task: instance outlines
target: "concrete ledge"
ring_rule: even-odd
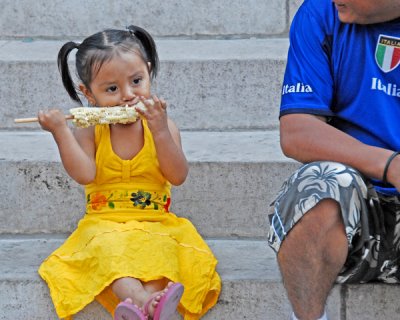
[[[217,307],[208,314],[204,319],[231,319],[237,317],[245,319],[251,315],[258,315],[252,319],[266,319],[259,316],[266,310],[267,304],[257,302],[273,297],[274,301],[278,296],[281,303],[276,309],[272,310],[277,315],[288,312],[288,305],[286,301],[275,260],[275,255],[272,250],[268,248],[265,241],[241,241],[209,240],[207,241],[219,260],[218,271],[223,280],[224,286],[220,301]],[[34,235],[30,236],[0,236],[0,256],[3,257],[0,267],[0,308],[2,312],[0,319],[54,319],[56,316],[45,284],[37,274],[37,270],[43,259],[61,244],[67,236],[61,235]],[[77,319],[109,319],[109,315],[95,302],[78,314]],[[5,293],[12,292],[11,296]],[[265,290],[265,294],[259,294]]]
[[[288,45],[287,39],[251,39],[247,40],[158,40],[161,63],[160,75],[153,87],[155,93],[167,100],[169,113],[181,129],[192,130],[272,129],[277,129],[281,84]],[[0,107],[1,129],[16,129],[37,128],[37,124],[14,126],[13,119],[18,118],[35,116],[39,110],[57,107],[67,112],[74,106],[62,86],[56,63],[57,51],[65,41],[35,41],[31,42],[13,41],[1,41],[0,46]]]
[[[258,131],[254,132],[182,132],[183,147],[190,163],[190,173],[186,183],[173,189],[172,211],[181,216],[190,218],[205,237],[242,237],[261,238],[266,236],[268,226],[267,217],[270,203],[284,179],[299,165],[295,162],[287,159],[280,153],[278,132],[268,132]],[[58,152],[50,134],[45,132],[0,132],[0,142],[3,152],[0,159],[0,197],[7,200],[0,203],[0,233],[63,233],[72,231],[84,212],[84,199],[83,188],[69,178],[64,171],[58,157]]]
[[[286,18],[288,9],[286,1],[276,0],[263,1],[251,0],[245,2],[238,0],[205,0],[201,1],[189,0],[183,2],[175,0],[169,1],[149,0],[144,2],[136,0],[129,1],[117,0],[92,0],[83,2],[78,0],[71,0],[67,2],[58,0],[50,1],[40,0],[36,1],[22,0],[15,2],[8,0],[0,0],[0,25],[0,37],[40,37],[53,38],[81,36],[85,36],[106,28],[124,28],[129,25],[134,24],[141,26],[156,36],[189,36],[193,37],[206,36],[222,37],[231,36],[263,36],[279,34],[286,30],[287,26]]]
[[[267,245],[265,241],[245,240],[212,240],[207,241],[219,261],[218,267],[223,283],[223,289],[218,304],[203,318],[207,320],[224,319],[232,319],[277,320],[289,318],[290,308],[280,277],[274,253]],[[0,266],[0,319],[27,319],[32,320],[55,319],[56,316],[45,284],[37,274],[37,269],[43,259],[64,241],[65,235],[33,235],[24,237],[4,236],[0,237],[0,255],[2,259]],[[331,320],[355,320],[359,319],[372,320],[382,320],[397,319],[400,309],[398,302],[399,286],[379,284],[363,284],[361,285],[336,285],[333,289],[328,300],[328,314]],[[94,319],[103,320],[110,318],[98,303],[94,302],[77,315],[76,319],[85,320]]]

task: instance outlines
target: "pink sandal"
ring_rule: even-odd
[[[183,285],[179,283],[175,283],[170,286],[165,294],[161,298],[156,307],[154,311],[153,320],[169,320],[174,315],[183,293],[184,289]],[[154,297],[147,301],[143,308],[145,317],[149,318],[149,308],[151,303],[154,299]]]
[[[124,301],[117,305],[116,309],[114,313],[114,320],[146,320],[147,318],[139,308],[139,307],[131,303]]]

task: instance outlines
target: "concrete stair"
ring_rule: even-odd
[[[280,98],[280,90],[288,43],[287,39],[282,38],[270,39],[208,40],[191,40],[161,39],[157,41],[161,57],[160,74],[155,85],[155,92],[168,100],[170,114],[183,130],[234,130],[276,129],[278,114],[277,106]],[[57,52],[65,41],[23,40],[2,40],[0,46],[0,116],[3,120],[0,124],[0,129],[16,129],[12,119],[19,117],[30,117],[41,108],[59,107],[67,112],[72,103],[62,86],[56,63]],[[37,125],[19,125],[18,129],[37,128]]]
[[[293,161],[286,159],[279,151],[278,135],[276,131],[232,132],[182,131],[182,142],[191,167],[188,179],[182,186],[173,189],[172,211],[191,219],[204,236],[216,238],[265,238],[267,226],[266,214],[269,202],[282,180],[298,165]],[[3,203],[0,218],[5,223],[0,226],[0,233],[26,234],[45,233],[60,233],[71,232],[84,211],[84,196],[83,189],[66,175],[60,162],[56,146],[50,134],[42,131],[3,131],[0,135],[0,145],[4,146],[4,152],[0,161],[0,194],[7,202]],[[241,153],[237,152],[237,147],[241,145]],[[53,214],[56,207],[58,214]]]
[[[246,240],[208,239],[207,241],[219,260],[218,270],[223,281],[223,289],[219,302],[204,318],[205,320],[256,319],[288,319],[290,310],[280,278],[275,259],[275,255],[266,245],[265,240]],[[40,263],[49,253],[60,245],[66,236],[50,234],[40,235],[0,236],[0,252],[2,259],[0,267],[0,319],[9,320],[9,319],[52,320],[57,318],[48,295],[48,289],[36,272]],[[362,285],[336,285],[328,298],[328,313],[331,319],[363,319],[367,320],[386,319],[398,319],[399,310],[398,297],[398,287],[394,286],[378,284],[366,284]],[[97,302],[93,302],[77,315],[75,319],[82,320],[97,319],[95,320],[111,319]]]
[[[192,169],[184,185],[173,189],[172,211],[191,220],[213,250],[219,261],[218,270],[223,281],[223,289],[219,302],[203,319],[210,320],[247,319],[263,320],[288,319],[290,308],[280,277],[274,254],[266,242],[269,204],[283,181],[299,164],[283,156],[279,148],[278,115],[280,89],[288,46],[287,33],[290,20],[302,0],[241,1],[237,0],[169,1],[152,0],[143,2],[134,0],[56,1],[0,0],[0,120],[0,196],[3,200],[0,205],[0,320],[18,319],[41,320],[57,318],[46,286],[36,272],[41,261],[61,243],[75,227],[84,212],[84,194],[82,188],[66,175],[61,165],[56,146],[50,134],[39,130],[38,124],[14,125],[13,118],[34,116],[39,109],[58,107],[67,112],[73,105],[62,88],[55,61],[58,49],[67,40],[80,40],[90,34],[108,27],[122,28],[133,23],[143,26],[155,36],[161,60],[160,74],[155,84],[155,92],[168,101],[168,112],[182,130],[182,144]],[[330,319],[399,319],[398,287],[379,284],[334,286],[327,305]],[[108,315],[95,301],[76,316],[78,320],[109,319]]]

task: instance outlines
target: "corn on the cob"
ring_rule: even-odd
[[[146,106],[140,101],[133,106],[98,107],[79,107],[70,109],[71,114],[65,116],[65,120],[73,120],[73,123],[78,127],[84,128],[98,124],[112,124],[119,123],[123,124],[135,122],[140,116],[136,109],[144,111],[146,110]],[[22,123],[37,122],[39,118],[35,117],[33,118],[24,118],[14,119],[14,123]],[[152,104],[154,104],[154,100],[146,100]]]
[[[134,106],[129,107],[129,106],[101,107],[79,107],[70,109],[70,112],[73,116],[73,123],[78,127],[84,128],[98,124],[112,124],[119,123],[124,124],[134,122],[139,118],[139,113],[135,110],[139,109],[144,110],[146,109],[145,105],[141,102],[140,102]]]

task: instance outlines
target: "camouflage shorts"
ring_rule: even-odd
[[[337,279],[339,283],[348,283],[365,282],[377,280],[389,283],[400,283],[400,203],[399,196],[387,196],[377,193],[371,184],[357,171],[340,163],[330,162],[314,162],[302,166],[290,177],[286,180],[271,206],[272,211],[269,216],[270,228],[268,238],[269,244],[277,253],[281,243],[290,230],[301,218],[306,213],[323,199],[335,199],[340,205],[341,211],[349,245],[349,252],[347,260]]]

